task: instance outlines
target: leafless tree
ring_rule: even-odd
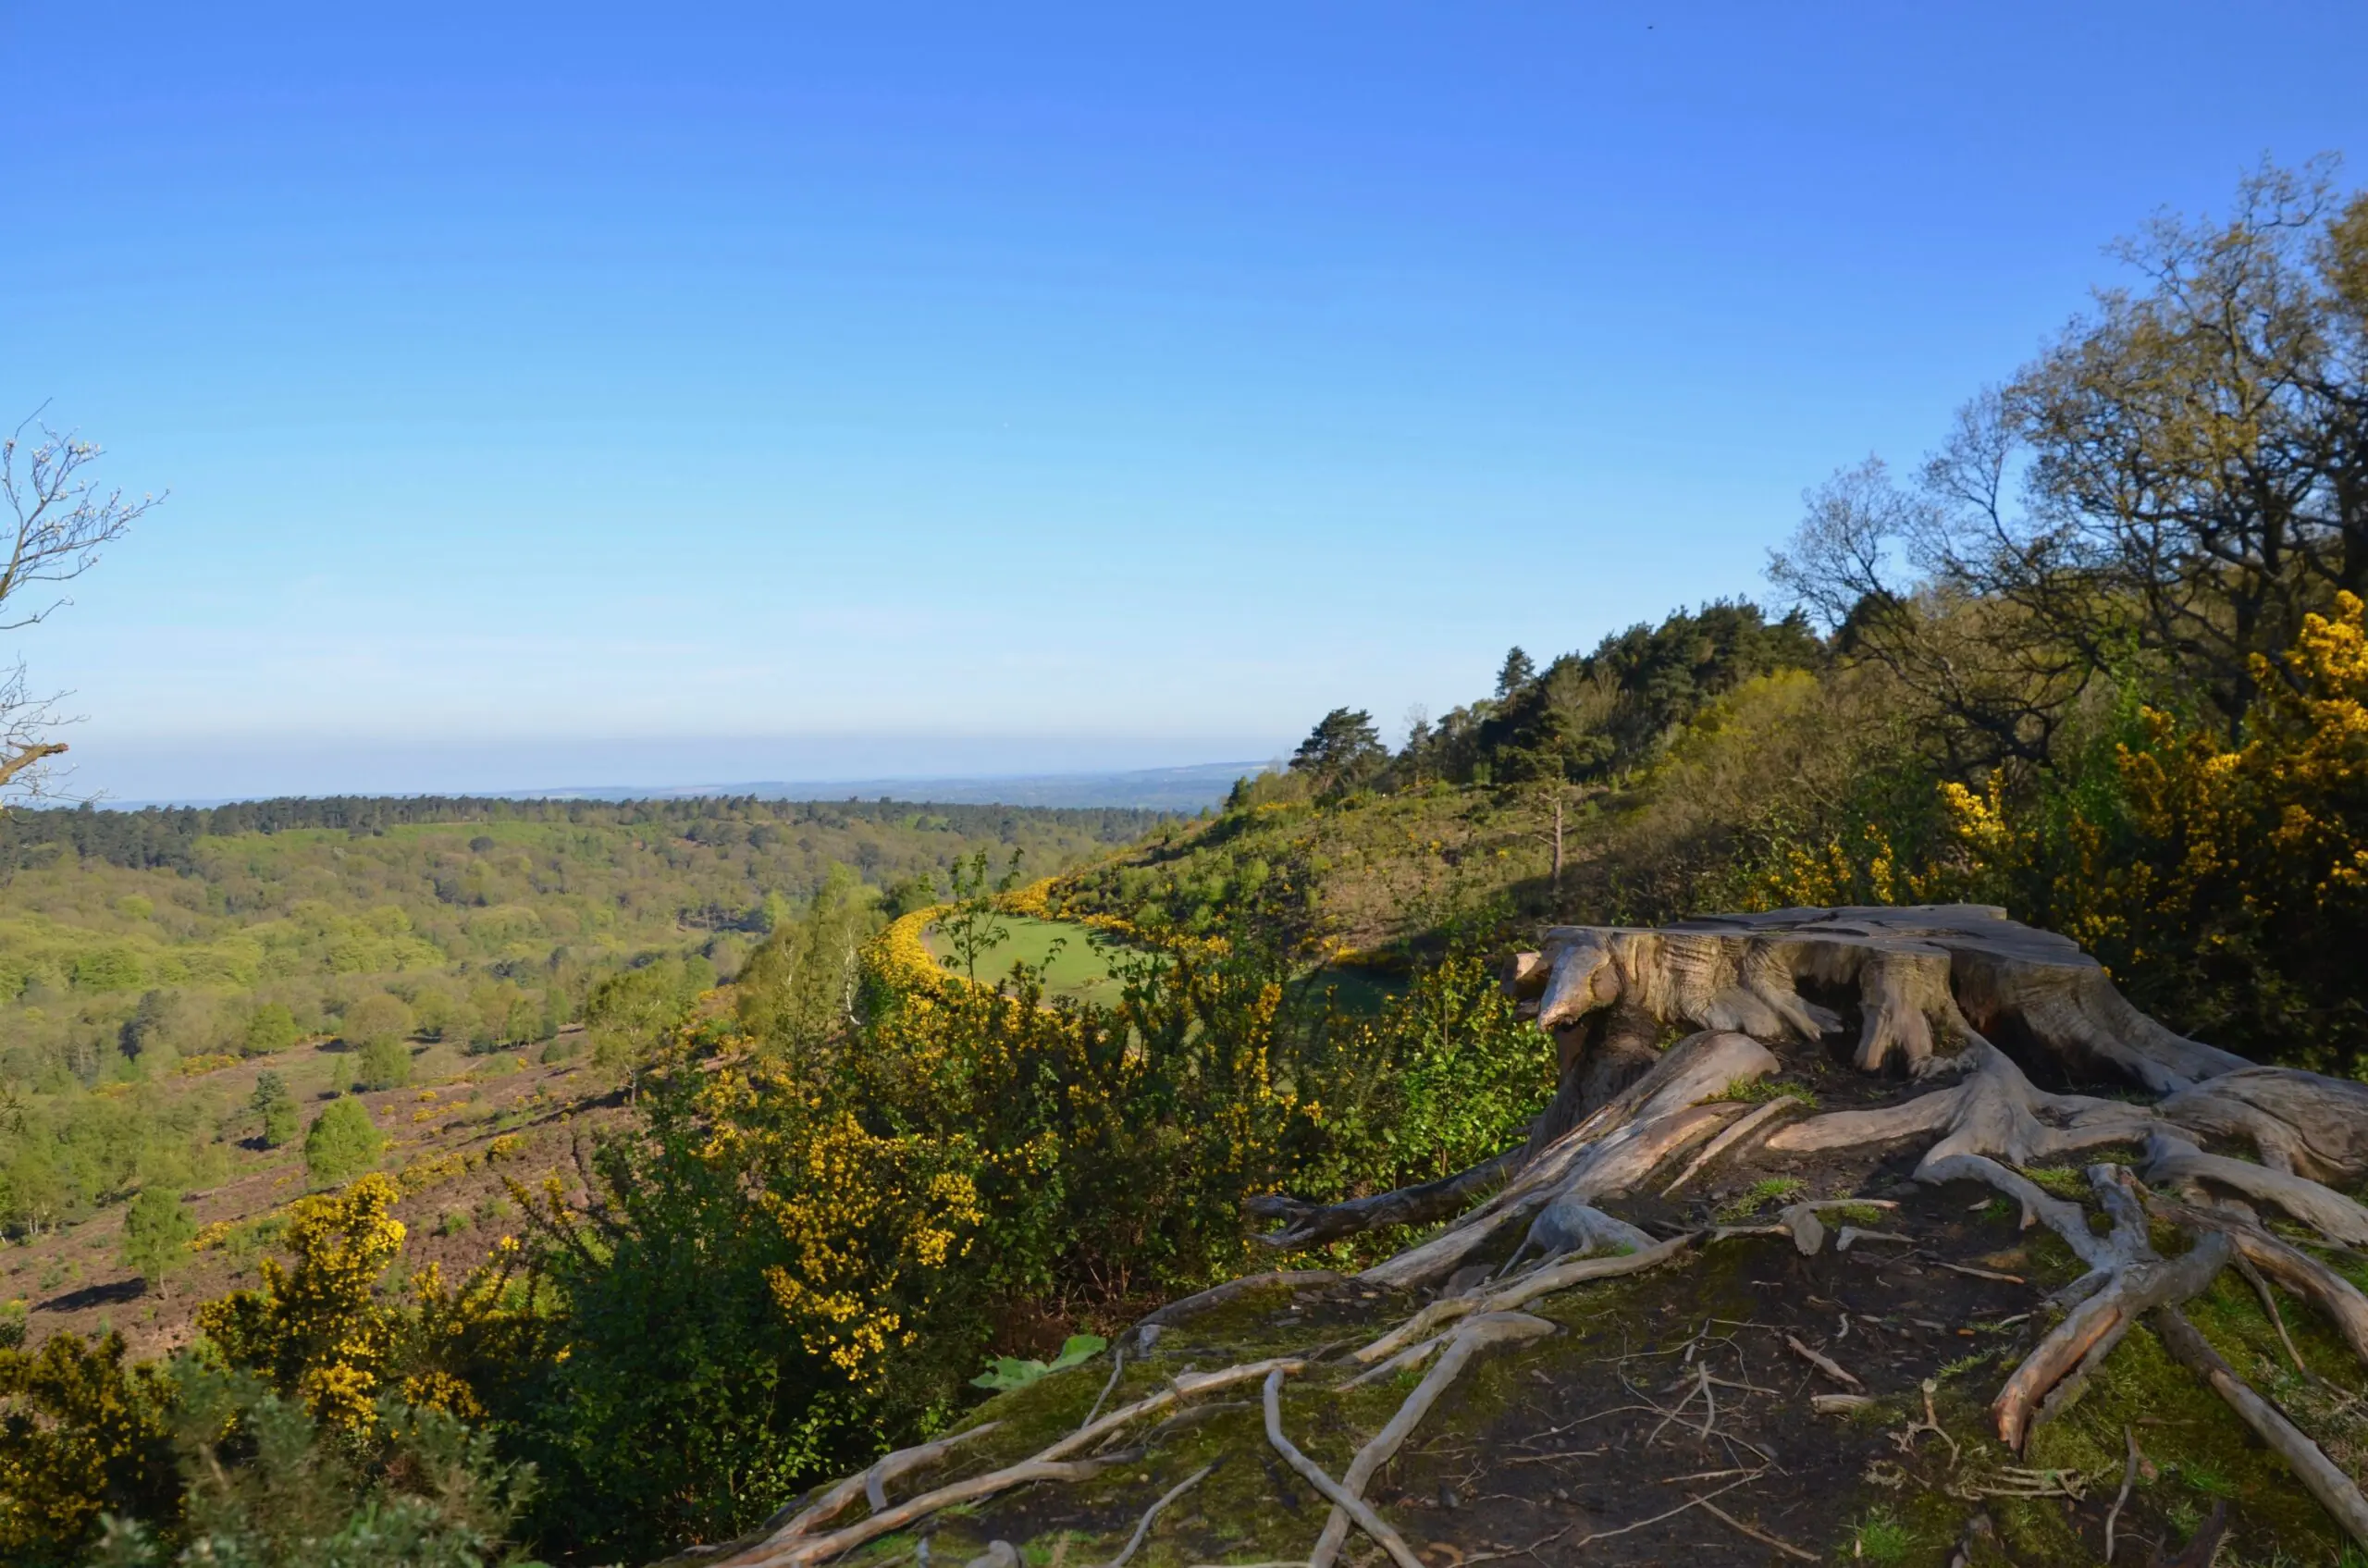
[[[38,413],[0,441],[0,500],[6,500],[13,525],[8,560],[0,571],[0,631],[15,631],[39,623],[70,601],[58,587],[94,566],[104,547],[119,538],[130,525],[163,498],[150,494],[129,501],[119,489],[103,488],[90,472],[103,450],[69,432],[60,434],[41,422]],[[48,794],[48,763],[68,747],[52,737],[59,724],[69,722],[57,707],[66,693],[37,695],[29,685],[26,665],[20,658],[0,679],[0,792],[34,799]]]

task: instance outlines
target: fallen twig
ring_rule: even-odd
[[[1613,1529],[1593,1533],[1571,1543],[1573,1549],[1601,1539],[1610,1538],[1657,1524],[1696,1507],[1707,1506],[1710,1500],[1746,1485],[1766,1472],[1760,1471],[1698,1498],[1690,1494],[1686,1502],[1661,1513]]]
[[[1159,1513],[1178,1498],[1205,1478],[1215,1468],[1214,1463],[1203,1466],[1156,1500],[1145,1512],[1125,1547],[1103,1568],[1123,1568],[1140,1548]]]
[[[2125,1426],[2125,1437],[2128,1452],[2124,1474],[2118,1493],[2105,1518],[2103,1532],[2103,1557],[2109,1566],[2115,1554],[2117,1520],[2128,1501],[2139,1472],[2140,1455],[2134,1435],[2134,1428]]]
[[[2020,1286],[2029,1283],[2024,1277],[2001,1271],[1936,1260],[1938,1267],[1965,1276]]]
[[[1819,1560],[1817,1556],[1746,1524],[1705,1499],[1692,1498],[1696,1504],[1745,1536],[1799,1561],[1817,1563]]]
[[[1787,1346],[1824,1375],[1854,1389],[1863,1390],[1864,1385],[1859,1379],[1829,1357],[1808,1347],[1795,1336],[1787,1334],[1785,1338]]]

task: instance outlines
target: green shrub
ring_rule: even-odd
[[[309,1177],[315,1187],[338,1186],[376,1167],[385,1140],[359,1099],[340,1098],[330,1103],[306,1133],[304,1154]]]
[[[413,1060],[409,1045],[401,1039],[378,1038],[361,1048],[356,1068],[356,1083],[364,1091],[377,1091],[403,1087],[411,1081]]]
[[[266,1148],[282,1147],[294,1138],[299,1129],[301,1118],[298,1105],[280,1076],[274,1072],[266,1071],[260,1074],[250,1105],[260,1116],[262,1122],[262,1139]]]
[[[299,1031],[291,1010],[281,1003],[265,1003],[258,1007],[247,1025],[242,1041],[244,1050],[250,1055],[266,1055],[287,1050],[295,1044],[299,1037]]]

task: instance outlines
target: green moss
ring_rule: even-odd
[[[1789,1177],[1764,1178],[1717,1211],[1717,1216],[1722,1223],[1736,1223],[1748,1218],[1771,1204],[1778,1204],[1802,1190],[1806,1183],[1801,1179]]]

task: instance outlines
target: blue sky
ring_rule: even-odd
[[[1297,5],[1146,6],[37,6],[0,1],[1,119],[14,154],[0,398],[103,439],[117,483],[173,492],[50,623],[18,636],[36,682],[75,690],[77,787],[123,798],[1112,768],[1272,755],[1331,705],[1441,710],[1483,689],[1508,643],[1548,654],[1703,598],[1752,593],[1807,485],[1873,451],[1912,460],[1970,391],[2009,372],[2114,274],[2100,247],[2158,207],[2215,208],[2256,159],[2368,150],[2368,6],[2329,6]]]

